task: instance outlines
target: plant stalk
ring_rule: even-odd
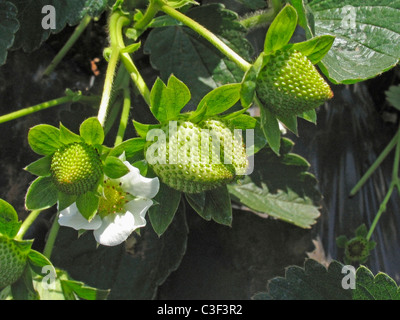
[[[39,210],[33,210],[24,221],[21,226],[16,236],[15,237],[16,240],[22,240],[25,234],[38,216],[42,212]]]
[[[238,65],[238,67],[244,71],[247,71],[252,65],[246,61],[228,46],[219,38],[213,33],[195,21],[171,7],[165,4],[160,0],[155,0],[159,4],[161,10],[170,16],[181,22],[202,36],[212,44],[222,53]]]
[[[70,49],[75,43],[89,24],[91,22],[92,18],[88,15],[86,15],[75,29],[72,35],[53,59],[49,65],[43,73],[43,75],[47,75],[51,74],[56,67],[65,56]]]

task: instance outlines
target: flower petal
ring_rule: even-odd
[[[100,227],[102,223],[101,218],[96,215],[90,222],[82,216],[77,207],[75,202],[72,205],[61,211],[59,217],[58,222],[61,226],[65,226],[70,227],[76,230],[94,230]]]
[[[146,225],[145,215],[148,209],[152,204],[152,200],[139,199],[135,199],[126,204],[125,207],[128,211],[124,213],[109,214],[103,218],[101,227],[94,231],[94,235],[97,242],[106,246],[113,246],[118,245],[125,241],[135,229],[142,227]]]
[[[158,178],[151,178],[143,177],[140,173],[139,169],[131,165],[128,161],[123,161],[130,171],[129,173],[119,179],[122,184],[121,186],[123,190],[135,196],[150,199],[154,197],[158,193],[159,189],[159,182]]]
[[[134,215],[136,222],[137,227],[142,227],[146,225],[145,215],[148,210],[152,205],[154,201],[147,199],[135,199],[125,204],[124,208]]]

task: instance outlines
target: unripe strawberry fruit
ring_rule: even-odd
[[[0,236],[0,289],[1,289],[17,281],[22,274],[25,268],[27,261],[27,256],[28,252],[23,252],[17,245],[14,240],[6,237]]]
[[[257,81],[257,95],[263,104],[278,116],[285,116],[296,115],[316,108],[322,104],[327,100],[333,97],[333,93],[328,85],[308,58],[301,53],[292,49],[287,50],[279,50],[270,57],[270,59],[260,72]]]
[[[238,175],[245,174],[248,164],[245,147],[243,145],[241,137],[235,136],[233,131],[220,121],[214,120],[205,120],[198,124],[187,121],[183,121],[171,122],[177,126],[166,124],[161,129],[166,135],[166,143],[157,143],[157,154],[149,147],[156,146],[154,143],[147,148],[146,158],[156,174],[166,184],[174,189],[188,193],[199,193],[203,191],[210,190],[230,182]]]
[[[72,143],[62,147],[55,152],[52,158],[50,170],[53,181],[56,186],[61,192],[72,195],[81,195],[94,188],[96,184],[99,180],[102,174],[102,169],[100,157],[95,148],[85,143]]]

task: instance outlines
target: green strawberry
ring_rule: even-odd
[[[160,144],[158,148],[158,156],[165,153],[165,160],[161,157],[157,158],[151,152],[146,152],[146,159],[152,167],[154,171],[164,183],[173,188],[188,193],[198,193],[215,188],[230,182],[238,175],[244,175],[246,171],[248,164],[245,147],[244,147],[240,138],[234,136],[234,132],[222,122],[217,120],[206,120],[197,124],[187,121],[176,121],[176,130],[168,124],[163,125],[161,129],[166,135],[166,144]],[[150,151],[149,146],[146,151]]]
[[[52,158],[50,169],[54,183],[61,192],[72,195],[81,195],[94,188],[102,175],[102,170],[101,161],[98,153],[95,148],[85,143],[72,143],[62,147],[55,152]]]
[[[30,248],[24,248],[25,244],[16,240],[10,239],[6,237],[0,235],[0,289],[12,284],[19,279],[23,272],[26,266],[28,253]]]
[[[358,261],[361,262],[365,262],[367,259],[370,253],[370,248],[368,240],[362,237],[355,237],[347,242],[345,248],[345,255],[348,260],[352,262]]]
[[[257,80],[257,95],[261,102],[274,113],[279,116],[287,116],[296,115],[316,108],[322,104],[327,100],[334,96],[329,86],[318,72],[309,59],[300,52],[292,49],[282,49],[271,55],[269,60],[259,73]]]

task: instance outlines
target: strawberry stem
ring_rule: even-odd
[[[155,0],[155,2],[159,4],[161,10],[173,18],[181,22],[202,36],[212,44],[222,53],[235,63],[239,66],[238,67],[244,71],[247,71],[252,65],[246,61],[234,51],[229,47],[220,39],[213,33],[192,19],[171,7],[163,3],[162,0]]]
[[[12,112],[8,114],[0,116],[0,123],[2,123],[20,118],[21,117],[37,112],[51,107],[61,105],[70,102],[75,102],[79,101],[88,102],[93,102],[98,103],[98,97],[96,96],[91,97],[78,94],[74,94],[58,98],[32,106]]]
[[[23,237],[28,230],[29,228],[36,219],[41,212],[41,210],[33,210],[24,221],[21,226],[17,234],[14,239],[17,240],[22,240],[23,238]]]
[[[88,26],[92,19],[89,15],[86,15],[75,29],[72,35],[53,59],[49,65],[43,73],[43,75],[49,75],[55,68],[65,56],[70,49],[75,43],[86,28]]]

